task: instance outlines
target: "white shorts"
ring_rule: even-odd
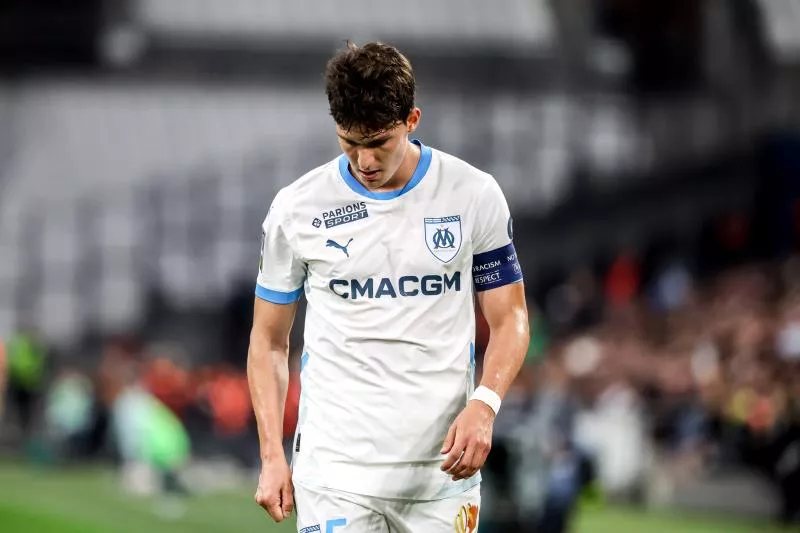
[[[480,502],[480,484],[465,492],[446,499],[425,501],[376,498],[327,489],[308,488],[296,483],[294,489],[298,533],[477,533]]]

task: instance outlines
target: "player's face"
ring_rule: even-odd
[[[412,148],[408,140],[409,134],[416,129],[420,116],[420,110],[415,108],[405,123],[397,123],[392,127],[376,132],[363,131],[357,128],[346,130],[337,125],[337,134],[340,146],[349,160],[351,172],[366,188],[376,191],[393,189],[402,186],[404,178],[410,178],[414,170],[413,165],[409,165]]]

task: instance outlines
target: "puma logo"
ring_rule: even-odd
[[[354,238],[350,238],[346,245],[343,246],[331,239],[328,239],[326,243],[326,247],[332,247],[336,248],[340,250],[349,258],[349,253],[347,249]]]

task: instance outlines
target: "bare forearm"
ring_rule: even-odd
[[[282,430],[284,413],[288,384],[288,346],[274,346],[262,340],[251,340],[248,356],[248,379],[252,402],[258,429],[261,456],[262,460],[267,460],[278,454],[283,455],[282,438]]]
[[[483,370],[480,384],[494,391],[503,399],[511,384],[519,372],[524,360],[529,345],[529,329],[527,312],[517,312],[491,330],[489,343],[484,359]]]

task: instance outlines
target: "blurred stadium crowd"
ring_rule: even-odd
[[[41,465],[114,460],[127,490],[181,494],[253,477],[260,464],[245,370],[260,222],[276,190],[337,152],[318,74],[331,51],[346,37],[385,39],[408,51],[419,80],[423,140],[493,172],[509,198],[531,306],[533,336],[525,368],[503,404],[484,478],[481,531],[560,533],[576,506],[611,500],[660,507],[768,514],[789,523],[800,514],[800,83],[800,5],[794,0],[613,0],[511,0],[501,9],[477,0],[412,1],[413,23],[398,25],[390,12],[364,1],[348,13],[311,0],[288,3],[228,0],[224,10],[211,0],[75,1],[69,10],[55,2],[27,0],[0,5],[7,28],[0,83],[0,404],[0,446]],[[291,436],[297,416],[303,308],[292,332],[291,379],[283,433]],[[479,357],[489,339],[480,315],[476,342]]]
[[[680,492],[717,473],[748,470],[764,480],[765,501],[780,501],[779,516],[788,521],[797,513],[800,475],[797,455],[800,403],[800,257],[769,261],[748,261],[746,227],[730,243],[730,262],[710,276],[697,276],[693,258],[669,253],[647,274],[644,257],[622,252],[604,269],[579,268],[568,273],[561,282],[543,285],[541,297],[532,294],[534,334],[525,368],[509,394],[496,424],[495,448],[485,470],[485,528],[509,531],[512,523],[528,524],[544,520],[538,531],[562,531],[570,510],[581,500],[611,499],[661,507],[681,500]],[[44,463],[116,459],[123,467],[125,483],[133,492],[155,490],[149,465],[169,479],[188,464],[223,458],[251,475],[259,468],[257,438],[241,352],[229,362],[200,363],[181,345],[150,343],[132,334],[109,339],[89,367],[64,364],[33,329],[24,329],[5,342],[8,397],[6,424],[19,424],[20,441],[32,461]],[[284,434],[293,435],[300,390],[299,345],[293,350]],[[479,316],[477,344],[479,357],[488,342],[487,327]],[[158,434],[163,443],[143,441]]]

